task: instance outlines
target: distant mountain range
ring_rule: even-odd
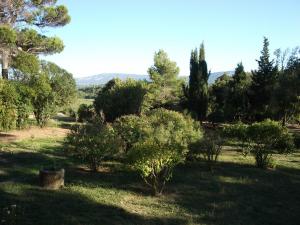
[[[150,79],[148,75],[129,74],[113,73],[104,73],[100,74],[86,77],[78,78],[75,79],[78,87],[83,87],[97,85],[103,85],[107,83],[109,81],[114,78],[118,78],[122,80],[125,80],[129,78],[137,80],[148,80]],[[222,72],[217,72],[211,73],[209,80],[209,83],[213,83],[217,78],[221,76],[225,73],[231,75],[235,72],[231,71],[226,71]],[[186,77],[188,76],[184,76],[182,77]]]

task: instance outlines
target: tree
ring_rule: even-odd
[[[209,116],[209,119],[214,122],[223,122],[230,119],[231,113],[230,115],[230,110],[228,107],[228,100],[230,93],[230,81],[231,83],[232,79],[230,76],[225,73],[223,75],[219,77],[211,87],[210,90],[210,97],[212,112]]]
[[[38,125],[42,127],[46,125],[47,122],[54,113],[56,109],[55,102],[54,104],[55,100],[54,94],[52,90],[49,78],[46,73],[40,73],[39,75],[35,76],[31,79],[30,86],[31,86],[33,90],[32,101],[33,111]]]
[[[76,83],[74,79],[72,74],[61,68],[55,64],[50,62],[42,61],[41,64],[41,70],[49,77],[51,86],[54,96],[55,103],[56,107],[60,108],[65,107],[63,108],[70,106],[75,100],[77,96],[77,90]]]
[[[143,106],[143,112],[151,109],[163,107],[171,109],[176,107],[179,103],[180,98],[182,81],[178,77],[179,72],[179,68],[175,62],[171,61],[166,52],[160,50],[154,54],[154,65],[149,68],[148,71],[151,81],[148,86],[148,91],[145,97],[145,100]]]
[[[17,56],[21,51],[30,54],[51,54],[61,52],[64,48],[63,43],[58,37],[48,37],[37,32],[42,28],[51,27],[50,28],[64,26],[70,22],[70,16],[68,15],[68,11],[66,7],[61,5],[56,5],[57,0],[16,0],[12,1],[6,0],[0,2],[0,48],[2,68],[2,75],[4,79],[8,79],[8,71],[12,57]]]
[[[39,73],[40,67],[40,62],[37,56],[23,52],[20,52],[19,54],[13,57],[12,56],[11,66],[13,70],[13,79],[16,80],[20,81],[24,83],[28,83],[32,76],[33,76]]]
[[[280,119],[282,121],[282,125],[285,126],[287,120],[299,114],[300,110],[300,88],[299,90],[300,84],[300,48],[295,48],[289,56],[286,64],[283,64],[282,68],[284,69],[280,71],[274,90],[274,93],[271,106],[276,119]]]
[[[94,102],[95,109],[97,114],[100,115],[103,113],[106,121],[111,122],[117,118],[124,115],[136,114],[140,114],[144,97],[146,93],[145,83],[141,81],[136,81],[131,79],[125,80],[127,81],[122,81],[118,79],[114,79],[109,82],[104,86],[102,90],[100,90]]]
[[[288,59],[288,56],[290,51],[289,49],[285,49],[283,52],[280,48],[274,51],[274,54],[276,58],[275,64],[279,71],[284,71],[286,68],[287,63]]]
[[[188,100],[189,108],[193,113],[195,113],[197,118],[202,121],[206,118],[208,110],[209,95],[208,82],[209,77],[210,73],[208,72],[207,65],[205,58],[205,50],[203,42],[200,47],[199,54],[198,58],[198,50],[196,49],[192,51],[191,55],[190,64],[190,68],[189,85],[185,89],[185,94]]]
[[[252,71],[252,84],[250,88],[249,96],[250,96],[251,111],[253,115],[253,119],[258,120],[262,120],[271,116],[270,108],[271,98],[274,89],[274,85],[276,80],[277,74],[277,69],[274,65],[274,61],[270,60],[269,49],[269,41],[265,36],[264,38],[263,50],[261,51],[261,55],[259,60],[257,60],[258,64],[258,70]]]
[[[75,81],[72,75],[63,69],[62,69],[53,63],[42,61],[40,65],[40,70],[36,75],[31,75],[30,79],[27,83],[32,89],[32,96],[31,101],[36,119],[39,126],[45,126],[49,118],[56,113],[59,109],[68,107],[75,99],[77,95],[77,93]]]
[[[17,110],[16,103],[17,95],[16,90],[13,84],[9,81],[0,79],[0,130],[8,130],[14,128],[15,128],[17,115]]]
[[[29,117],[32,112],[33,109],[31,101],[34,93],[33,94],[33,90],[28,84],[18,81],[14,81],[13,83],[17,94],[16,97],[16,104],[17,114],[16,125],[18,129],[20,129],[24,128],[28,125]]]
[[[139,125],[130,126],[136,128],[135,132],[132,132],[133,136],[134,137],[126,139],[135,142],[128,152],[128,159],[131,164],[141,175],[145,182],[151,189],[154,195],[162,194],[166,183],[171,178],[174,167],[180,163],[185,161],[189,145],[202,138],[202,133],[199,124],[190,118],[177,112],[160,108],[151,111],[137,119],[136,120],[130,119],[130,123],[135,121]]]
[[[238,64],[237,65],[234,75],[232,76],[232,80],[230,81],[229,86],[230,89],[227,101],[227,111],[228,119],[236,121],[237,120],[246,120],[249,114],[249,100],[248,93],[251,83],[251,75],[247,74],[244,70],[244,68],[242,62]]]

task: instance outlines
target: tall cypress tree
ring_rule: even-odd
[[[198,72],[198,76],[200,81],[200,85],[199,90],[200,91],[199,95],[199,103],[198,118],[202,121],[206,118],[208,109],[209,94],[208,89],[208,83],[209,75],[205,58],[205,50],[203,42],[200,47],[199,62]]]
[[[207,68],[207,64],[205,60],[205,50],[203,42],[200,47],[199,56],[197,49],[193,50],[191,54],[190,65],[190,69],[189,84],[187,94],[189,108],[197,117],[201,122],[206,118],[208,107],[208,97],[209,99],[208,90],[208,82],[209,74]]]
[[[194,51],[193,49],[191,53],[190,64],[190,69],[189,84],[187,88],[187,96],[189,109],[193,112],[197,112],[198,94],[199,83],[198,74],[198,60],[199,62],[198,55],[198,51],[196,48]]]
[[[251,112],[255,120],[261,120],[270,117],[270,108],[271,98],[276,80],[277,73],[277,69],[274,65],[274,61],[270,60],[269,47],[269,43],[268,39],[264,36],[263,49],[259,60],[257,60],[258,64],[258,70],[252,71],[252,79],[253,81],[251,86],[249,95],[250,95]]]

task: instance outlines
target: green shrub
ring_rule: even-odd
[[[126,115],[128,116],[123,116],[117,119],[114,123],[114,127],[115,129],[122,141],[122,148],[125,153],[126,153],[131,149],[133,145],[143,138],[145,137],[146,133],[143,129],[144,127],[143,123],[147,121],[145,121],[139,117],[134,115]]]
[[[107,157],[114,155],[118,150],[120,145],[116,136],[114,130],[110,125],[106,124],[94,124],[92,125],[83,125],[78,127],[74,127],[70,133],[67,138],[67,142],[71,148],[71,153],[81,159],[83,163],[86,163],[89,168],[94,171],[97,171],[103,160]]]
[[[129,161],[134,169],[138,170],[145,182],[152,190],[154,195],[162,194],[166,182],[171,178],[174,167],[180,163],[185,161],[188,150],[188,146],[201,138],[202,134],[199,124],[190,118],[183,115],[177,112],[164,109],[156,109],[140,117],[136,122],[143,125],[135,126],[137,130],[132,134],[137,136],[137,141],[133,137],[134,143],[128,154]]]
[[[10,81],[0,79],[0,130],[9,130],[15,128],[16,124],[17,114],[17,95],[15,87],[14,87]]]
[[[78,121],[81,122],[89,122],[93,121],[95,117],[95,113],[93,105],[81,104],[79,107],[77,114],[78,116]]]
[[[248,152],[254,156],[256,162],[256,166],[260,168],[265,168],[269,167],[272,161],[272,153],[288,153],[292,151],[294,147],[293,139],[292,135],[288,132],[287,128],[281,126],[281,124],[277,122],[269,120],[264,120],[266,121],[254,123],[251,125],[234,125],[230,127],[225,128],[224,133],[228,136],[226,137],[235,138],[243,142],[242,146],[244,151]]]
[[[30,84],[33,90],[32,100],[31,100],[33,108],[33,111],[38,125],[42,127],[46,126],[47,123],[51,116],[55,114],[57,107],[55,104],[55,95],[52,91],[50,80],[47,74],[42,73],[40,74],[32,77],[30,81]]]
[[[113,122],[115,119],[125,115],[136,114],[140,114],[143,100],[146,93],[145,83],[140,81],[136,81],[131,79],[125,80],[127,81],[122,81],[118,79],[115,79],[108,82],[99,92],[96,98],[94,103],[97,114],[104,113],[105,119],[106,121]]]
[[[194,155],[198,155],[205,160],[207,164],[209,169],[212,171],[214,166],[218,160],[218,158],[221,152],[223,143],[224,142],[220,135],[219,135],[215,133],[207,133],[202,140],[199,141],[195,143],[190,146],[192,154]]]
[[[33,108],[31,102],[33,91],[29,86],[21,82],[14,82],[14,84],[17,94],[16,102],[17,110],[17,114],[16,125],[18,129],[22,129],[27,127],[29,124],[29,117],[32,112]]]
[[[76,122],[78,119],[78,112],[72,108],[71,107],[66,110],[67,112],[66,113],[69,117],[74,119]]]
[[[248,125],[240,122],[232,125],[229,125],[225,126],[222,132],[222,135],[227,138],[232,139],[239,141],[245,142],[248,141],[249,138],[247,133]]]

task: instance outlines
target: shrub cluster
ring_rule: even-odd
[[[266,168],[271,165],[273,153],[287,153],[291,152],[294,147],[293,136],[288,132],[287,128],[283,127],[280,123],[270,120],[266,120],[262,122],[257,122],[250,125],[241,124],[241,123],[224,128],[224,135],[231,139],[235,139],[242,142],[241,146],[246,153],[250,153],[254,156],[257,167],[262,168]]]
[[[83,125],[74,129],[68,137],[68,142],[71,146],[72,152],[77,156],[93,170],[97,170],[104,158],[122,152],[125,157],[127,162],[133,169],[137,170],[145,182],[151,189],[154,195],[162,194],[166,182],[171,178],[173,169],[177,165],[185,161],[189,145],[202,137],[202,132],[199,124],[189,117],[177,112],[164,109],[156,109],[140,116],[130,115],[121,117],[114,122],[113,126],[107,123],[96,123]]]

